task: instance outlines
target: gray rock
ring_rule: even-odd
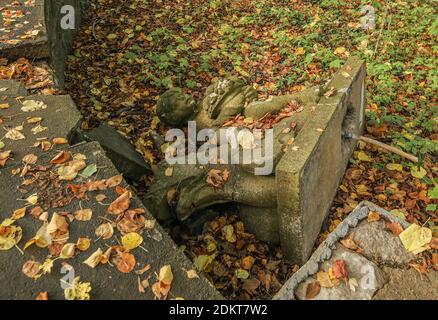
[[[115,166],[124,176],[133,181],[137,181],[142,176],[146,174],[151,174],[151,168],[145,161],[142,156],[138,153],[130,142],[112,127],[104,123],[98,127],[88,132],[84,132],[83,135],[84,139],[88,141],[97,141],[104,149]]]
[[[27,92],[25,88],[20,82],[12,80],[4,80],[0,79],[0,96],[26,96]]]
[[[353,230],[353,239],[363,250],[363,255],[374,262],[390,266],[402,267],[406,267],[411,260],[415,258],[413,254],[407,251],[404,247],[399,238],[386,229],[386,222],[382,220],[370,223],[364,220]]]
[[[357,282],[358,286],[353,290],[351,289],[349,284],[341,280],[339,286],[328,288],[321,287],[319,294],[313,299],[318,300],[369,300],[372,298],[376,291],[382,288],[386,282],[386,277],[382,270],[374,263],[357,253],[339,246],[334,252],[330,260],[324,262],[321,266],[320,270],[327,271],[331,267],[335,260],[342,259],[346,263],[350,279],[354,278]],[[312,277],[308,277],[305,281],[299,284],[295,292],[298,299],[305,300],[307,286],[316,280]]]
[[[438,300],[438,271],[430,270],[427,275],[422,275],[412,268],[406,270],[387,267],[383,267],[383,271],[388,275],[389,279],[388,283],[380,290],[376,294],[373,299],[378,300]]]

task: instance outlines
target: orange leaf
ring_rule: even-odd
[[[65,151],[60,151],[50,162],[50,163],[55,164],[61,164],[67,162],[70,158],[71,157],[70,153]]]
[[[121,253],[120,256],[121,258],[117,265],[117,269],[121,272],[124,273],[128,273],[132,271],[135,266],[136,262],[135,258],[132,254],[128,253]]]
[[[122,195],[119,196],[116,200],[111,203],[107,210],[109,213],[118,215],[124,212],[129,208],[130,202],[131,194],[129,191],[125,191]]]
[[[397,222],[387,223],[387,228],[396,236],[398,236],[402,231],[403,233],[403,228],[400,223]]]

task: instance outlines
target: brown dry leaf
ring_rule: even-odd
[[[106,212],[117,215],[121,214],[126,211],[129,207],[130,203],[131,193],[132,192],[126,191],[111,203]]]
[[[431,249],[436,250],[438,249],[438,238],[436,238],[434,237],[429,244],[429,246]]]
[[[169,205],[173,203],[173,201],[177,199],[178,195],[178,191],[174,188],[167,191],[166,196],[167,202]]]
[[[41,263],[37,262],[39,261],[30,260],[26,262],[25,262],[22,267],[22,271],[27,277],[35,279],[39,277],[41,275],[39,275],[41,268]]]
[[[141,293],[145,293],[145,287],[143,285],[141,280],[139,276],[137,277],[138,291]]]
[[[26,164],[35,164],[38,159],[38,157],[34,154],[29,154],[25,155],[22,159],[22,162]]]
[[[120,254],[120,260],[117,265],[117,269],[121,272],[124,273],[128,273],[132,271],[135,266],[136,262],[134,255],[125,252]]]
[[[75,212],[74,215],[75,219],[81,221],[88,221],[91,219],[92,215],[92,210],[90,209],[83,209]]]
[[[101,225],[97,227],[95,233],[97,237],[102,238],[105,240],[111,238],[114,232],[114,230],[112,224],[108,222],[108,223],[101,224]]]
[[[68,231],[68,224],[64,216],[62,216],[59,214],[55,212],[54,214],[53,212],[52,218],[50,222],[47,226],[47,233],[52,234],[58,231],[64,233]]]
[[[349,236],[339,241],[345,247],[351,250],[357,250],[359,248],[357,244],[354,242],[353,238],[353,234],[350,234]]]
[[[135,271],[136,276],[137,275],[141,275],[149,270],[150,270],[151,266],[150,264],[146,264],[142,269]]]
[[[106,199],[106,195],[104,194],[97,194],[95,198],[97,202],[101,202]]]
[[[52,159],[51,159],[50,163],[55,164],[62,164],[66,162],[71,158],[71,154],[69,152],[65,151],[61,151]]]
[[[306,299],[312,299],[318,295],[321,289],[321,285],[320,284],[318,281],[315,281],[308,284],[306,290]]]
[[[253,295],[256,294],[256,291],[260,285],[261,282],[257,279],[253,278],[254,279],[249,279],[243,280],[243,282],[242,289]]]
[[[387,228],[396,236],[403,232],[403,228],[400,223],[396,222],[391,222],[393,223],[387,223]]]
[[[245,270],[250,270],[252,267],[255,261],[255,258],[251,256],[248,256],[242,259],[242,268],[247,269]]]
[[[369,222],[373,222],[378,221],[380,220],[380,216],[377,212],[373,211],[370,211],[368,215],[367,221]]]
[[[94,268],[101,262],[103,254],[102,250],[99,247],[90,257],[83,262],[92,268]]]
[[[91,241],[89,238],[78,238],[76,245],[76,248],[81,251],[85,251],[90,247]]]
[[[0,152],[0,168],[4,167],[8,159],[9,160],[11,157],[12,150],[11,152],[11,150],[7,150],[7,151]]]
[[[12,219],[17,220],[25,216],[27,207],[23,207],[23,208],[18,209],[14,211],[12,215]]]
[[[222,171],[217,169],[212,169],[210,170],[209,170],[206,182],[215,188],[222,188],[224,184],[228,181],[230,175],[229,171],[225,169],[225,170]]]
[[[49,300],[48,297],[48,292],[41,292],[37,295],[36,300],[40,301],[45,300]]]
[[[114,176],[107,179],[105,184],[106,184],[107,187],[110,188],[118,186],[122,181],[123,179],[123,175],[121,174]]]
[[[438,253],[432,253],[432,264],[436,267],[438,267]]]
[[[428,271],[428,267],[426,261],[423,260],[422,264],[410,264],[411,268],[412,267],[421,274],[423,275],[427,275]]]

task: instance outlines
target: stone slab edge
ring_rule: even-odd
[[[273,300],[291,300],[295,299],[294,294],[295,290],[300,283],[309,277],[317,273],[319,269],[319,265],[330,258],[333,250],[335,250],[337,242],[346,236],[350,230],[358,225],[358,223],[367,218],[369,211],[376,211],[383,217],[391,222],[398,222],[405,228],[409,227],[409,223],[393,215],[387,211],[368,201],[362,201],[336,228],[317,249],[306,263],[290,278],[286,282],[276,295],[273,298]]]

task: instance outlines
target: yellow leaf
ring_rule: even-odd
[[[346,52],[346,48],[344,47],[338,47],[334,50],[334,54],[335,54],[339,55],[344,53]]]
[[[26,200],[29,204],[34,205],[38,202],[38,196],[36,194],[32,194],[34,195],[29,196]]]
[[[419,179],[422,179],[425,175],[426,177],[426,170],[422,167],[413,166],[412,168],[411,166],[411,175]]]
[[[24,216],[26,212],[26,207],[24,207],[19,209],[18,209],[14,211],[12,215],[12,219],[17,220],[23,217],[24,217]]]
[[[412,223],[409,227],[399,234],[399,237],[402,243],[407,250],[416,254],[423,251],[427,249],[424,245],[428,244],[432,239],[432,230],[428,228],[424,227],[419,227],[421,226]]]
[[[222,228],[222,234],[228,242],[232,243],[236,242],[236,236],[234,232],[234,229],[232,225],[227,225]]]
[[[359,151],[357,154],[357,159],[361,161],[371,161],[371,158],[363,151]]]
[[[90,247],[91,241],[89,238],[80,238],[77,240],[76,247],[76,248],[80,250],[81,251],[85,251]]]
[[[75,244],[73,243],[66,243],[63,247],[60,254],[60,258],[65,259],[67,259],[73,257],[75,250]]]
[[[131,250],[138,247],[143,242],[143,238],[138,233],[134,232],[130,232],[122,237],[121,241],[123,246],[124,247],[129,250]]]
[[[393,163],[388,163],[386,166],[386,168],[393,171],[397,171],[402,172],[403,170],[403,166],[401,164]]]
[[[299,47],[295,49],[295,54],[298,55],[304,55],[306,51],[305,50],[303,47]]]
[[[321,287],[330,288],[334,286],[334,285],[330,278],[328,273],[323,271],[319,271],[317,274],[317,281],[320,283]]]
[[[160,270],[160,271],[158,279],[160,282],[166,285],[170,285],[172,283],[173,279],[173,274],[170,265],[164,265]]]

